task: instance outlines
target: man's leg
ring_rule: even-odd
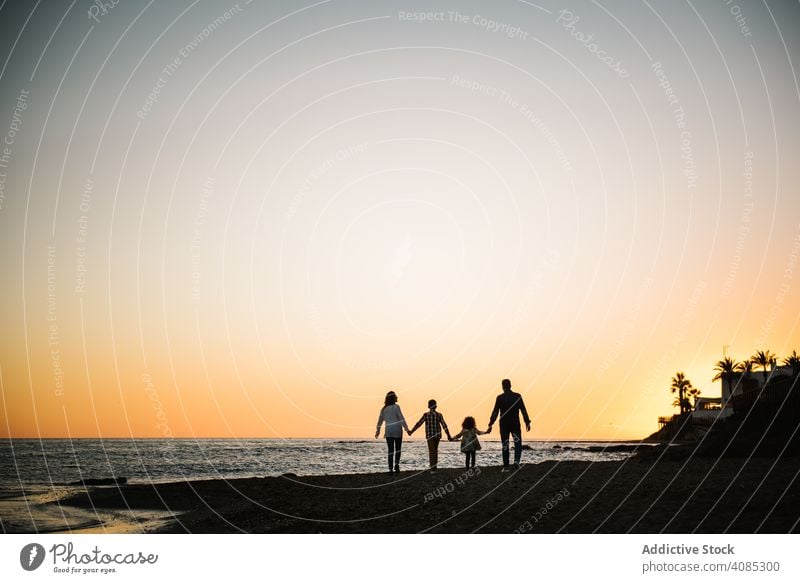
[[[512,430],[511,434],[514,441],[514,455],[515,465],[519,465],[521,459],[522,449],[521,429],[517,429],[513,431]]]
[[[509,466],[509,431],[501,429],[500,432],[501,437],[503,466],[505,467]]]

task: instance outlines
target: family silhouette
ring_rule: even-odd
[[[387,444],[389,474],[398,473],[404,429],[409,436],[424,424],[429,457],[429,471],[434,474],[438,465],[438,450],[443,431],[449,441],[461,440],[461,450],[465,455],[465,467],[469,469],[476,466],[476,452],[482,448],[478,436],[491,433],[492,427],[499,418],[502,452],[503,472],[510,472],[510,439],[514,441],[514,468],[519,468],[522,451],[522,437],[519,417],[521,413],[527,431],[531,430],[531,421],[521,395],[513,391],[510,379],[502,379],[502,393],[497,396],[486,431],[479,430],[474,417],[468,415],[462,423],[461,431],[454,436],[451,435],[442,413],[438,412],[436,399],[429,399],[427,410],[410,430],[398,403],[398,398],[394,390],[387,393],[377,422],[375,438],[379,438],[381,426],[385,424],[384,434]]]

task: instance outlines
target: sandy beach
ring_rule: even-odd
[[[651,453],[646,459],[636,456],[622,462],[548,462],[524,465],[513,473],[502,473],[499,466],[480,467],[473,471],[447,469],[436,472],[410,471],[399,473],[298,477],[293,475],[235,480],[206,480],[166,484],[86,487],[57,502],[63,506],[133,517],[126,524],[136,524],[135,513],[174,514],[176,519],[144,523],[139,531],[183,533],[475,533],[722,533],[777,533],[798,532],[800,517],[799,458],[690,458],[670,452],[670,456]]]

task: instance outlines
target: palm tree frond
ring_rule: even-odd
[[[740,364],[729,357],[726,357],[716,363],[714,369],[716,373],[712,380],[715,381],[723,379],[733,374],[737,371]]]

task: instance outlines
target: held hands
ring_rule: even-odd
[[[485,433],[487,434],[491,433],[492,427],[492,426],[490,423],[487,428]]]

